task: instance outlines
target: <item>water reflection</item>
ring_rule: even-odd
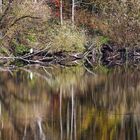
[[[136,140],[140,139],[140,119],[139,115],[140,107],[140,78],[139,71],[132,68],[128,69],[124,67],[108,70],[105,67],[100,70],[96,69],[93,74],[88,72],[81,66],[67,68],[53,67],[48,68],[40,67],[21,68],[12,72],[0,72],[0,139],[3,140],[132,140]]]

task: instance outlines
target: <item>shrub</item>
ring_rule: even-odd
[[[54,51],[67,51],[71,52],[84,51],[84,46],[86,42],[85,32],[75,27],[74,27],[67,23],[65,23],[65,24],[61,26],[59,25],[54,25],[56,26],[52,28],[48,36],[49,36],[49,37],[51,44],[51,50]]]
[[[29,48],[23,44],[19,43],[14,40],[12,42],[13,54],[16,56],[24,55],[25,53],[29,52]]]
[[[100,51],[100,49],[103,44],[107,44],[109,42],[109,38],[104,36],[93,36],[95,37],[91,38],[89,42],[90,42],[91,45],[92,43],[92,47],[95,47],[99,49]]]

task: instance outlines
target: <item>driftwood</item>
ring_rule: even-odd
[[[102,58],[101,59],[103,64],[106,65],[112,66],[115,65],[122,65],[127,62],[129,61],[130,62],[134,64],[138,64],[140,61],[140,48],[136,47],[132,48],[127,48],[115,46],[105,45],[103,45],[101,50],[102,54]]]
[[[0,62],[4,64],[11,62],[11,63],[16,65],[16,63],[17,61],[23,63],[24,65],[31,64],[35,64],[44,65],[46,66],[52,64],[57,64],[66,66],[70,64],[71,62],[71,65],[76,64],[77,60],[84,60],[84,62],[88,64],[91,67],[93,67],[95,63],[99,63],[96,61],[100,61],[101,64],[109,66],[119,65],[123,65],[127,61],[129,61],[134,64],[138,64],[140,61],[140,49],[138,48],[132,48],[130,49],[118,47],[117,46],[103,45],[100,52],[100,55],[98,55],[98,51],[96,51],[96,48],[94,48],[85,52],[86,53],[73,53],[65,52],[63,51],[50,53],[48,48],[41,50],[34,51],[33,53],[29,53],[22,56],[18,56],[14,57],[13,56],[5,57],[0,57]]]
[[[24,65],[31,64],[38,64],[43,65],[47,66],[45,65],[55,64],[66,65],[70,62],[73,62],[77,60],[82,59],[83,55],[81,54],[76,53],[70,54],[66,52],[57,52],[51,53],[47,51],[49,50],[44,49],[43,50],[35,51],[36,52],[26,54],[22,56],[16,56],[0,57],[0,62],[4,64],[6,64],[10,62],[11,62],[10,65],[11,63],[16,65],[16,63],[17,61],[24,64]]]

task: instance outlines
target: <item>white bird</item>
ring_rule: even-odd
[[[30,53],[34,53],[32,52],[34,51],[32,47],[30,50]]]

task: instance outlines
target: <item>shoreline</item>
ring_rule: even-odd
[[[14,56],[4,57],[0,57],[0,60],[1,66],[8,65],[12,65],[10,64],[17,66],[21,64],[23,65],[36,64],[47,66],[52,65],[50,64],[55,64],[67,66],[69,64],[67,63],[72,63],[78,60],[82,60],[87,63],[91,66],[94,66],[94,63],[99,63],[96,61],[100,60],[102,64],[108,66],[121,65],[125,63],[127,61],[131,61],[133,65],[134,64],[138,64],[140,60],[140,48],[135,47],[133,48],[127,48],[112,46],[105,44],[106,45],[102,45],[101,49],[99,50],[96,48],[94,48],[90,50],[86,50],[86,51],[82,53],[70,52],[63,51],[50,53],[49,51],[45,50],[41,50],[30,53],[28,53],[22,56]]]

